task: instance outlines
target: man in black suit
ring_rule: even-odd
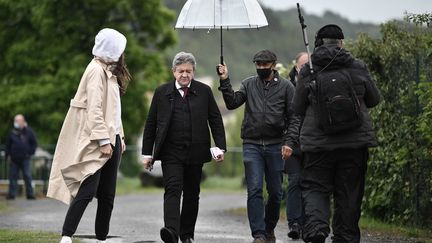
[[[172,70],[175,80],[171,82],[164,84],[157,88],[153,97],[144,131],[142,153],[144,157],[143,161],[145,168],[151,169],[154,160],[161,160],[165,188],[164,201],[164,219],[165,225],[160,232],[162,240],[167,243],[178,242],[179,235],[183,243],[193,242],[195,225],[198,213],[200,185],[203,163],[211,160],[212,156],[210,152],[210,138],[209,125],[215,144],[217,153],[213,156],[217,162],[223,161],[226,148],[225,133],[222,118],[210,87],[194,79],[196,62],[194,57],[191,53],[180,52],[174,57]],[[180,200],[183,192],[183,199],[182,208],[180,212]]]

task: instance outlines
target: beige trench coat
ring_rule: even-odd
[[[115,122],[119,96],[114,93],[119,91],[116,77],[108,70],[105,64],[94,58],[86,68],[81,80],[75,96],[70,102],[70,106],[62,127],[57,143],[52,165],[47,196],[61,201],[67,204],[75,197],[82,182],[89,176],[93,174],[103,166],[107,162],[108,158],[101,158],[101,154],[99,146],[98,140],[110,138],[111,144],[115,145],[116,127]],[[124,140],[123,128],[121,125],[121,136]]]

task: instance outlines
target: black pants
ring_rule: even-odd
[[[365,175],[367,167],[368,153],[367,147],[358,149],[340,149],[332,151],[318,152],[306,152],[304,155],[304,168],[302,172],[302,180],[301,184],[306,220],[304,227],[303,237],[305,241],[313,237],[316,233],[320,231],[328,235],[330,231],[329,225],[330,211],[330,196],[333,196],[334,213],[332,223],[334,237],[332,242],[340,242],[353,243],[360,242],[360,231],[358,226],[358,222],[360,218],[362,200],[364,192]]]
[[[95,224],[95,228],[96,238],[99,240],[105,240],[108,234],[111,215],[114,203],[118,167],[121,157],[121,140],[119,135],[116,136],[116,144],[112,156],[100,170],[83,181],[76,196],[71,203],[64,222],[62,235],[71,237],[75,233],[79,223],[86,208],[89,203],[96,195],[98,202]]]
[[[291,155],[285,162],[285,171],[288,176],[288,186],[286,196],[286,214],[288,222],[289,228],[295,223],[302,225],[304,220],[302,199],[300,183],[301,179],[301,171],[302,167],[301,162],[301,156],[297,155]]]
[[[203,164],[190,164],[182,163],[177,160],[170,160],[165,157],[162,161],[163,176],[165,188],[164,199],[164,217],[165,227],[169,228],[178,234],[181,240],[194,237],[195,226],[198,214],[199,204],[200,184]],[[180,200],[183,192],[183,198],[182,207],[180,213]]]

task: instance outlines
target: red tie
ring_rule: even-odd
[[[188,87],[181,87],[181,90],[183,90],[183,98],[185,98],[187,96],[188,92]]]

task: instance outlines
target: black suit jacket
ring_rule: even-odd
[[[222,118],[210,87],[196,80],[192,80],[188,93],[189,104],[191,116],[191,122],[192,128],[190,154],[190,162],[207,162],[211,160],[210,147],[211,144],[209,126],[216,146],[226,151],[226,146],[225,133]],[[154,94],[145,126],[143,138],[142,155],[153,155],[153,161],[159,159],[161,149],[165,141],[171,120],[175,92],[178,92],[175,86],[175,80],[157,88]]]

